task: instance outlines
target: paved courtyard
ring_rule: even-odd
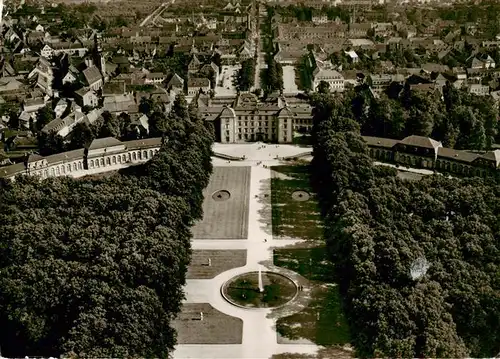
[[[236,161],[229,162],[215,158],[213,162],[214,166],[241,166],[243,163],[247,165],[254,165],[258,162],[261,162],[270,166],[283,164],[281,160],[284,157],[293,157],[302,154],[312,152],[312,147],[283,144],[278,145],[257,142],[253,143],[233,144],[226,144],[216,143],[213,148],[214,152],[237,157],[241,157],[245,156],[245,161],[242,162]]]
[[[273,266],[273,249],[293,245],[303,241],[295,239],[286,239],[274,240],[270,231],[271,213],[269,209],[271,174],[270,167],[284,163],[280,158],[297,155],[311,150],[308,148],[284,145],[264,145],[256,143],[241,145],[214,145],[214,151],[238,157],[245,156],[245,161],[230,161],[214,158],[213,162],[215,167],[212,181],[207,190],[207,200],[204,206],[205,218],[198,226],[192,245],[194,253],[192,266],[185,288],[186,297],[182,315],[174,325],[179,329],[179,344],[173,354],[173,358],[233,358],[269,358],[275,354],[290,353],[315,354],[320,348],[314,344],[279,344],[276,329],[276,321],[281,317],[299,311],[297,303],[305,300],[309,291],[306,280],[297,273]],[[221,296],[221,286],[236,275],[258,270],[260,268],[287,274],[296,284],[302,284],[306,287],[293,302],[280,309],[249,309],[237,307],[230,304]],[[222,217],[233,215],[235,207],[230,206],[223,211],[212,203],[209,207],[209,194],[224,188],[238,189],[242,199],[243,188],[247,189],[246,220],[232,220],[228,222]],[[209,232],[225,231],[216,229],[227,225],[234,227],[229,232],[215,235],[207,239]],[[228,268],[220,268],[211,273],[211,269],[207,270],[208,256],[213,256],[211,264],[216,267],[221,265]],[[234,225],[237,221],[243,226],[247,226],[247,230],[235,230]],[[201,321],[199,312],[204,310],[210,311],[211,315],[206,314]],[[227,263],[221,264],[233,250],[235,254]],[[245,233],[240,240],[236,237],[230,238],[236,232]],[[211,328],[213,334],[208,337],[207,328]],[[241,331],[238,327],[238,320],[242,322]],[[223,340],[224,334],[228,336],[227,342]],[[242,252],[247,261],[242,261]],[[241,341],[236,340],[241,333]]]

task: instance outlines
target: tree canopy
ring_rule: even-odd
[[[409,135],[415,135],[428,136],[443,142],[444,146],[453,148],[462,149],[480,150],[491,149],[493,144],[500,140],[499,136],[498,109],[491,98],[478,96],[456,89],[452,85],[448,84],[443,87],[443,101],[437,92],[423,92],[411,90],[409,84],[403,88],[394,85],[378,98],[373,98],[370,93],[368,87],[359,86],[358,88],[348,91],[345,97],[352,107],[353,118],[361,125],[361,134],[371,136],[396,138],[400,139]]]
[[[235,84],[238,91],[249,91],[254,84],[255,78],[255,62],[253,58],[245,60],[241,63],[241,68],[239,69],[237,77],[235,79]]]
[[[166,129],[161,150],[150,162],[134,170],[104,178],[73,179],[65,177],[41,179],[25,176],[1,183],[0,191],[0,324],[2,328],[0,343],[2,354],[10,357],[75,355],[89,357],[155,357],[166,358],[175,345],[175,332],[169,324],[180,310],[187,267],[191,253],[191,224],[202,216],[202,191],[207,184],[212,169],[211,158],[212,131],[187,106],[182,96],[176,103],[172,115],[177,120]]]
[[[359,357],[493,357],[500,349],[500,253],[499,242],[500,186],[492,179],[467,178],[461,179],[433,175],[418,181],[409,181],[398,178],[394,169],[374,166],[367,153],[367,147],[361,137],[349,93],[342,96],[317,95],[314,100],[316,107],[314,118],[313,184],[318,192],[325,223],[325,235],[331,258],[336,265],[338,278],[353,335],[353,343]],[[416,278],[412,272],[416,263],[427,262],[429,266]],[[387,112],[377,108],[379,114]]]

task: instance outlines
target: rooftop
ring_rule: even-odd
[[[438,147],[442,147],[442,146],[441,142],[439,142],[430,138],[421,136],[413,135],[407,137],[400,141],[401,144],[412,146],[428,148],[437,149]]]
[[[107,138],[102,138],[93,140],[88,149],[90,150],[101,149],[103,148],[116,146],[123,145],[123,143],[117,139],[112,137],[105,137]]]

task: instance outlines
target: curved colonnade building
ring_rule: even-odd
[[[162,138],[152,138],[121,142],[115,138],[109,137],[94,140],[89,147],[44,157],[36,154],[30,154],[24,162],[0,168],[0,177],[11,179],[18,175],[35,175],[44,178],[63,176],[68,176],[76,178],[120,169],[144,163],[151,159],[161,148]]]

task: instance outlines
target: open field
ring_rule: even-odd
[[[316,197],[310,186],[309,179],[309,169],[308,165],[298,165],[294,166],[278,166],[272,167],[272,178],[271,182],[272,196],[272,220],[273,236],[276,237],[315,240],[321,240],[323,237],[323,227]],[[293,199],[293,195],[299,191],[302,191],[304,195],[310,197],[306,200],[302,200],[306,197]]]
[[[248,231],[249,188],[250,172],[251,167],[215,167],[209,184],[204,192],[205,198],[203,205],[203,209],[204,215],[203,219],[192,228],[194,239],[246,239]],[[230,195],[227,200],[218,201],[213,198],[214,193],[221,191],[228,191]]]
[[[224,314],[220,312],[207,303],[184,303],[182,310],[177,319],[173,321],[172,325],[177,332],[177,338],[178,344],[241,344],[242,340],[242,335],[243,323],[241,319]],[[200,312],[203,312],[203,320],[200,320]]]
[[[229,270],[233,268],[245,266],[246,262],[246,250],[194,250],[193,253],[191,262],[189,266],[186,278],[189,279],[210,279],[225,271]],[[208,265],[208,259],[210,258],[211,266]]]

